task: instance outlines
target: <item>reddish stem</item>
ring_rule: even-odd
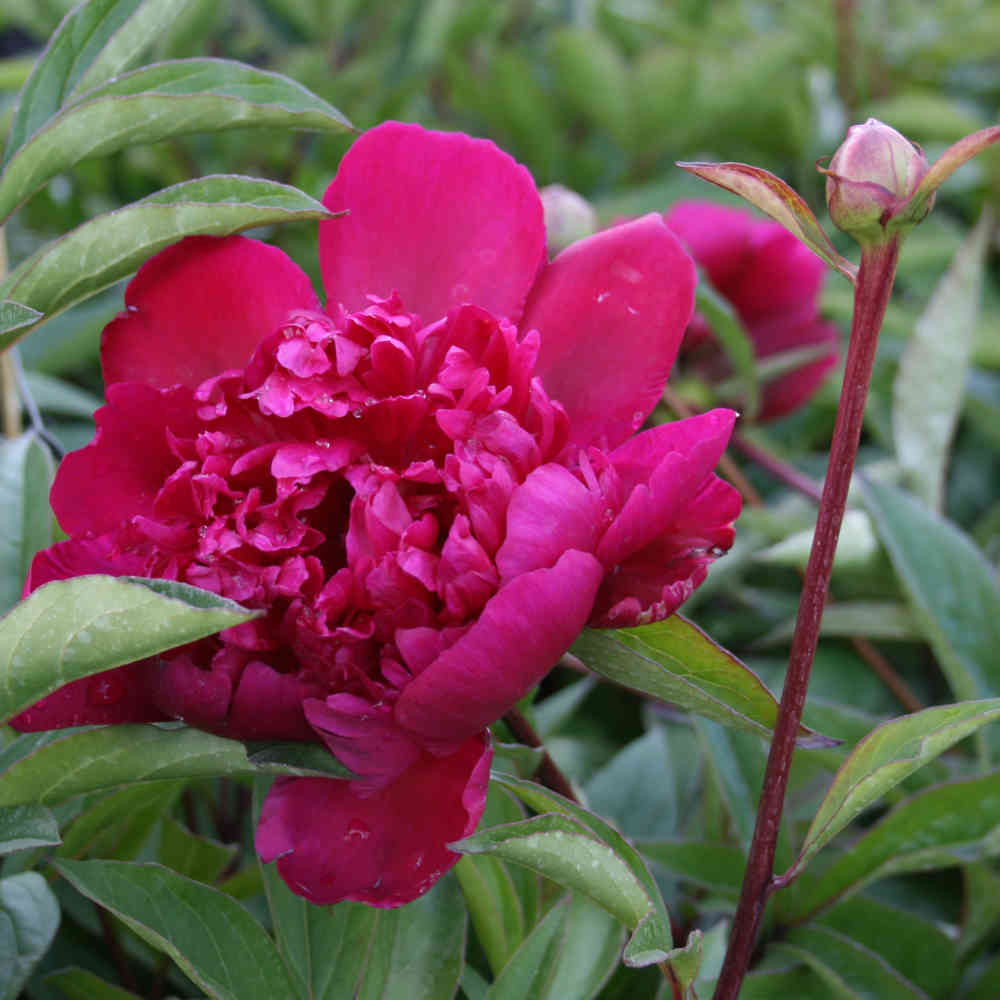
[[[805,578],[778,717],[770,749],[747,868],[727,954],[714,996],[715,1000],[736,1000],[749,963],[767,898],[773,889],[774,857],[791,763],[803,709],[834,557],[858,447],[879,332],[893,285],[899,249],[898,239],[884,245],[864,248],[861,258],[844,382],[811,552]]]
[[[737,432],[732,435],[731,444],[745,456],[753,461],[775,478],[818,504],[821,497],[822,488],[820,484],[771,452]]]
[[[573,802],[580,802],[569,779],[565,776],[545,749],[542,741],[529,722],[517,708],[512,708],[503,717],[504,721],[519,742],[533,748],[540,748],[543,752],[536,776],[538,782]]]

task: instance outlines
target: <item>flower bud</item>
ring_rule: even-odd
[[[552,257],[573,243],[593,234],[597,229],[597,220],[595,210],[581,195],[559,184],[553,184],[542,189],[539,193],[543,204],[548,255]]]
[[[847,137],[832,158],[829,168],[825,170],[827,202],[831,218],[837,227],[853,236],[863,245],[884,242],[891,233],[890,223],[912,196],[928,170],[928,163],[922,151],[896,130],[874,118],[869,118],[864,124],[854,125],[848,131]],[[910,225],[921,220],[912,218]]]

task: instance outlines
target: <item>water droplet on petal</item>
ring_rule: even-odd
[[[344,838],[346,840],[366,840],[371,836],[371,831],[367,824],[356,818],[349,823]]]
[[[124,698],[127,690],[125,682],[118,676],[98,676],[90,680],[87,690],[88,701],[94,706],[108,706],[116,704]]]
[[[638,429],[643,423],[645,418],[643,412],[635,411],[632,416],[632,423],[634,428]]]
[[[363,415],[362,409],[355,409],[351,411],[351,416],[357,419],[361,419]]]

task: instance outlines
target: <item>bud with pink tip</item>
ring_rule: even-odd
[[[903,223],[893,225],[893,220],[908,203],[928,171],[928,163],[922,151],[899,132],[874,118],[869,118],[865,123],[852,126],[845,140],[834,155],[827,170],[826,194],[831,219],[837,227],[853,236],[863,245],[882,243],[893,236]],[[929,200],[920,219],[906,217],[906,228],[920,221],[932,207]]]

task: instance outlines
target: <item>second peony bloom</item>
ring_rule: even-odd
[[[101,355],[108,396],[93,443],[63,460],[52,493],[53,508],[70,539],[37,555],[25,589],[89,572],[179,579],[265,611],[263,617],[217,636],[65,686],[12,721],[21,730],[176,719],[228,737],[321,740],[358,779],[283,779],[265,800],[256,846],[295,892],[319,904],[354,899],[381,906],[399,906],[426,891],[458,858],[446,845],[472,832],[483,812],[491,755],[487,728],[544,676],[585,626],[627,626],[663,619],[688,597],[732,539],[739,496],[712,474],[736,416],[726,409],[636,434],[660,395],[693,308],[694,266],[660,216],[649,216],[579,242],[546,265],[541,203],[530,174],[490,142],[389,122],[358,138],[324,198],[341,217],[320,224],[320,261],[328,304],[321,306],[305,274],[279,250],[244,237],[186,239],[147,262],[126,290],[126,309],[104,332]]]

